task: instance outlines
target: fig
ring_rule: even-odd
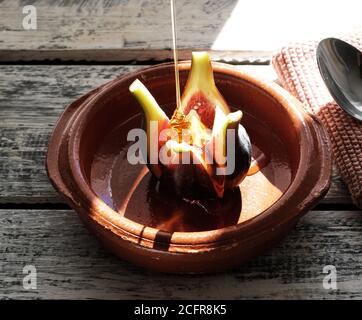
[[[147,164],[150,171],[159,181],[159,189],[163,192],[167,192],[184,199],[222,198],[226,190],[231,189],[239,185],[246,175],[250,166],[251,158],[251,144],[247,132],[240,123],[243,114],[240,110],[232,112],[215,84],[211,62],[207,52],[193,52],[190,72],[181,98],[181,102],[171,119],[165,113],[145,86],[137,79],[130,85],[130,91],[135,97],[143,109],[145,120],[145,127],[147,134]]]

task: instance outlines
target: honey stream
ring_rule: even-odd
[[[170,123],[173,128],[177,130],[180,137],[182,129],[189,129],[190,125],[185,115],[181,109],[181,99],[180,84],[179,67],[178,63],[179,57],[178,59],[177,38],[177,24],[176,15],[175,0],[170,0],[171,13],[172,31],[173,47],[174,69],[175,75],[176,103],[176,107]]]
[[[181,94],[180,83],[179,66],[178,61],[179,61],[177,45],[177,26],[176,11],[175,0],[170,0],[172,31],[173,49],[174,69],[175,77],[176,107],[171,119],[170,123],[171,127],[177,131],[180,143],[182,139],[182,130],[190,128],[190,123],[187,117],[184,113],[181,108]],[[259,171],[266,165],[268,161],[266,155],[262,154],[257,158],[252,160],[250,167],[247,174],[248,176],[256,174]]]

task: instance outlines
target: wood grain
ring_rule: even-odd
[[[79,96],[111,79],[141,67],[124,66],[120,67],[116,66],[107,67],[99,66],[60,66],[56,67],[44,66],[0,66],[0,89],[2,93],[0,100],[0,203],[45,203],[63,202],[50,185],[46,176],[44,162],[48,139],[55,123],[60,114],[70,102]]]
[[[170,57],[171,39],[171,28],[169,0],[39,0],[25,1],[1,0],[0,5],[0,61],[39,60],[47,59],[109,61],[150,60],[162,60]],[[176,0],[178,27],[178,38],[180,47],[187,50],[204,48],[214,51],[214,59],[220,59],[250,62],[255,59],[260,62],[266,62],[273,51],[294,41],[331,36],[335,37],[360,23],[361,2],[354,0],[345,0],[342,7],[338,1],[330,1],[328,5],[328,14],[324,14],[326,9],[324,4],[317,3],[313,0],[305,0],[303,6],[298,6],[298,15],[294,6],[290,6],[287,0],[257,0],[249,1],[227,0],[204,0],[200,1]],[[25,30],[22,23],[24,18],[23,6],[31,4],[37,9],[37,30]]]
[[[45,171],[44,162],[48,138],[57,119],[66,106],[79,96],[96,87],[116,77],[145,66],[44,66],[36,65],[26,66],[9,65],[0,67],[0,92],[2,92],[0,99],[0,203],[57,203],[63,201],[49,184]],[[345,187],[338,175],[334,173],[332,186],[323,203],[351,204],[351,200]],[[260,77],[271,81],[275,79],[275,74],[270,66],[241,66],[240,68]]]
[[[172,41],[169,0],[148,1],[144,0],[120,0],[104,1],[100,0],[84,1],[51,1],[37,0],[30,2],[37,9],[37,30],[24,30],[22,23],[25,16],[22,12],[23,6],[30,3],[19,1],[0,1],[0,61],[59,60],[122,61],[166,60],[172,57],[171,49]],[[214,59],[231,62],[258,63],[266,63],[270,56],[270,50],[258,50],[254,51],[232,47],[223,46],[219,49],[212,48],[214,43],[238,1],[221,0],[201,1],[182,0],[177,2],[178,28],[178,42],[181,49],[180,58],[185,60],[189,57],[192,48],[211,50]]]
[[[293,232],[275,248],[250,262],[232,271],[220,274],[191,276],[187,275],[168,275],[149,272],[118,259],[105,251],[85,229],[74,212],[69,210],[0,210],[0,253],[3,257],[0,261],[0,298],[79,299],[254,299],[297,299],[301,298],[316,299],[362,299],[361,289],[362,285],[362,211],[340,211],[336,212],[316,211],[308,213],[300,222]],[[22,286],[23,267],[30,264],[37,268],[37,290],[24,290]],[[337,270],[338,291],[324,289],[322,283],[324,276],[322,268],[327,265],[334,265]]]

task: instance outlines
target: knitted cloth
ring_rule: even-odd
[[[283,86],[303,103],[306,110],[316,115],[323,123],[326,128],[332,143],[333,155],[334,161],[341,176],[347,185],[352,196],[354,203],[362,209],[362,124],[356,121],[341,109],[332,98],[321,77],[318,68],[316,58],[316,48],[319,41],[314,41],[307,43],[295,43],[276,52],[272,59],[272,63],[278,75],[280,81]],[[354,33],[344,37],[338,37],[362,50],[362,32],[355,31]]]

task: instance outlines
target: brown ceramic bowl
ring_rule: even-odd
[[[157,191],[157,183],[145,166],[130,165],[126,158],[128,142],[126,137],[130,129],[142,127],[141,109],[127,88],[137,77],[146,85],[162,107],[170,114],[173,110],[174,92],[173,64],[163,64],[142,70],[114,80],[80,98],[67,108],[59,120],[50,140],[46,163],[49,177],[55,187],[75,210],[86,225],[102,242],[105,246],[118,256],[139,265],[158,271],[177,273],[199,273],[220,271],[239,265],[267,249],[289,232],[299,218],[320,200],[327,191],[330,183],[331,162],[329,141],[319,121],[305,112],[298,101],[276,84],[263,82],[229,65],[214,63],[213,67],[217,86],[231,107],[241,109],[244,114],[242,122],[250,136],[255,157],[260,150],[268,156],[269,162],[261,171],[245,179],[240,186],[227,194],[223,200],[208,202],[211,215],[197,207],[160,195]],[[182,62],[180,66],[181,85],[184,86],[191,62]]]

